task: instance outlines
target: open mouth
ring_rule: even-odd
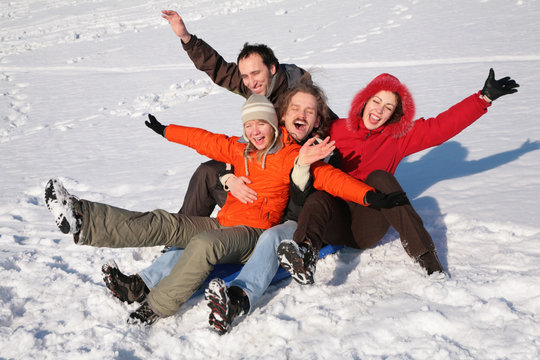
[[[369,122],[375,125],[379,123],[378,122],[382,119],[381,118],[373,114],[370,114],[369,118]]]
[[[253,144],[257,147],[261,147],[265,145],[265,141],[266,137],[265,136],[262,136],[258,137],[253,137],[252,140]]]
[[[297,119],[299,120],[295,120],[293,123],[296,129],[300,131],[304,131],[306,130],[308,126],[307,122]]]

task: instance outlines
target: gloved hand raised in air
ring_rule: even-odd
[[[493,101],[502,96],[505,95],[514,93],[518,91],[516,88],[520,86],[516,82],[516,81],[507,76],[498,80],[495,80],[495,76],[493,68],[491,68],[487,79],[481,92],[482,95],[486,96],[489,100]]]
[[[379,192],[370,191],[366,193],[364,200],[366,204],[378,208],[391,208],[409,203],[406,193],[402,191],[398,191],[387,194]]]
[[[153,130],[154,131],[158,134],[162,136],[164,136],[166,126],[162,125],[153,115],[149,114],[148,113],[148,117],[150,121],[145,121],[146,126]]]

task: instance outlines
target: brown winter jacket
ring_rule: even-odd
[[[274,153],[269,153],[266,158],[264,170],[254,157],[247,162],[249,169],[250,187],[257,192],[257,199],[254,203],[244,204],[232,196],[228,196],[224,206],[218,213],[217,218],[221,225],[227,226],[244,225],[264,229],[269,228],[280,223],[288,201],[289,195],[290,172],[298,155],[300,146],[293,141],[284,128],[280,128],[282,133],[279,140],[284,148]],[[238,141],[240,137],[229,137],[225,135],[215,134],[202,129],[175,125],[168,125],[165,131],[165,137],[170,141],[179,143],[191,147],[201,154],[222,162],[233,164],[235,169],[235,176],[246,176],[246,161],[243,155],[246,144]],[[341,171],[321,161],[312,166],[314,178],[314,187],[327,192],[335,196],[364,205],[364,197],[367,191],[373,191],[373,188],[347,175]]]

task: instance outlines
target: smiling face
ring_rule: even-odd
[[[383,90],[378,92],[367,101],[363,111],[362,118],[365,127],[369,130],[373,130],[378,128],[385,124],[392,116],[396,108],[398,101],[397,96],[392,92]]]
[[[282,120],[288,132],[297,142],[301,142],[311,135],[312,131],[320,126],[320,118],[317,112],[317,100],[313,95],[302,92],[298,92],[292,97],[284,115],[282,116]]]
[[[262,95],[266,95],[271,83],[272,77],[275,73],[277,68],[273,65],[269,68],[265,65],[261,56],[257,53],[253,53],[245,58],[241,59],[238,63],[238,67],[243,83],[254,93]]]
[[[244,131],[245,135],[250,143],[258,150],[264,150],[270,146],[273,142],[275,134],[275,130],[268,122],[261,120],[249,120],[244,125]]]

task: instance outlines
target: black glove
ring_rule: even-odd
[[[389,194],[378,192],[370,191],[365,194],[365,202],[367,205],[371,205],[377,208],[391,208],[402,205],[406,204],[409,202],[405,192],[401,191],[397,191]]]
[[[162,125],[153,115],[149,114],[148,113],[148,117],[150,121],[145,121],[145,125],[154,131],[158,134],[162,136],[164,136],[166,126]]]
[[[481,89],[481,94],[487,97],[492,101],[493,101],[502,96],[505,95],[514,93],[518,91],[516,88],[520,86],[515,81],[508,76],[498,80],[495,80],[494,70],[491,68],[487,79],[482,90]]]

